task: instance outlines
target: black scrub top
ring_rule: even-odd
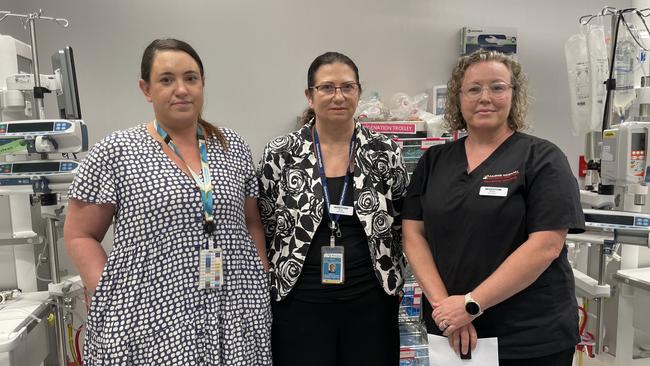
[[[529,234],[537,231],[567,229],[572,233],[584,232],[584,218],[580,203],[578,186],[565,156],[557,146],[545,140],[516,131],[506,140],[482,163],[468,174],[464,138],[447,144],[432,147],[422,156],[412,177],[402,212],[402,219],[423,220],[427,240],[440,275],[450,295],[463,295],[471,291],[491,275],[504,260],[528,239]],[[484,314],[473,321],[479,337],[498,337],[499,358],[531,358],[543,356],[573,347],[578,341],[578,318],[572,271],[567,259],[566,247],[533,284],[510,298],[486,310]],[[428,331],[434,334],[441,334],[431,318],[431,305],[425,300],[423,312]]]

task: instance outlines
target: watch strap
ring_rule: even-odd
[[[475,301],[471,295],[471,292],[470,292],[465,295],[465,305],[467,306],[468,302],[469,303],[475,304],[478,308],[478,313],[473,315],[471,314],[474,318],[480,316],[483,312],[481,305],[476,301]],[[466,310],[467,312],[467,307]]]

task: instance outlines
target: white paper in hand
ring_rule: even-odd
[[[430,366],[498,366],[498,343],[497,338],[483,338],[478,340],[476,349],[471,352],[472,360],[462,360],[451,348],[446,337],[428,334],[429,348],[429,360]]]

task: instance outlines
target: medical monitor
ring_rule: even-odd
[[[81,119],[81,113],[74,60],[72,48],[68,46],[60,50],[53,54],[51,60],[54,74],[59,76],[61,84],[61,89],[57,94],[57,102],[60,118],[67,119]]]

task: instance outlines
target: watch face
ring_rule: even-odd
[[[465,308],[468,314],[473,315],[473,316],[478,314],[480,310],[478,304],[477,304],[474,302],[468,302],[467,304],[466,302]]]

